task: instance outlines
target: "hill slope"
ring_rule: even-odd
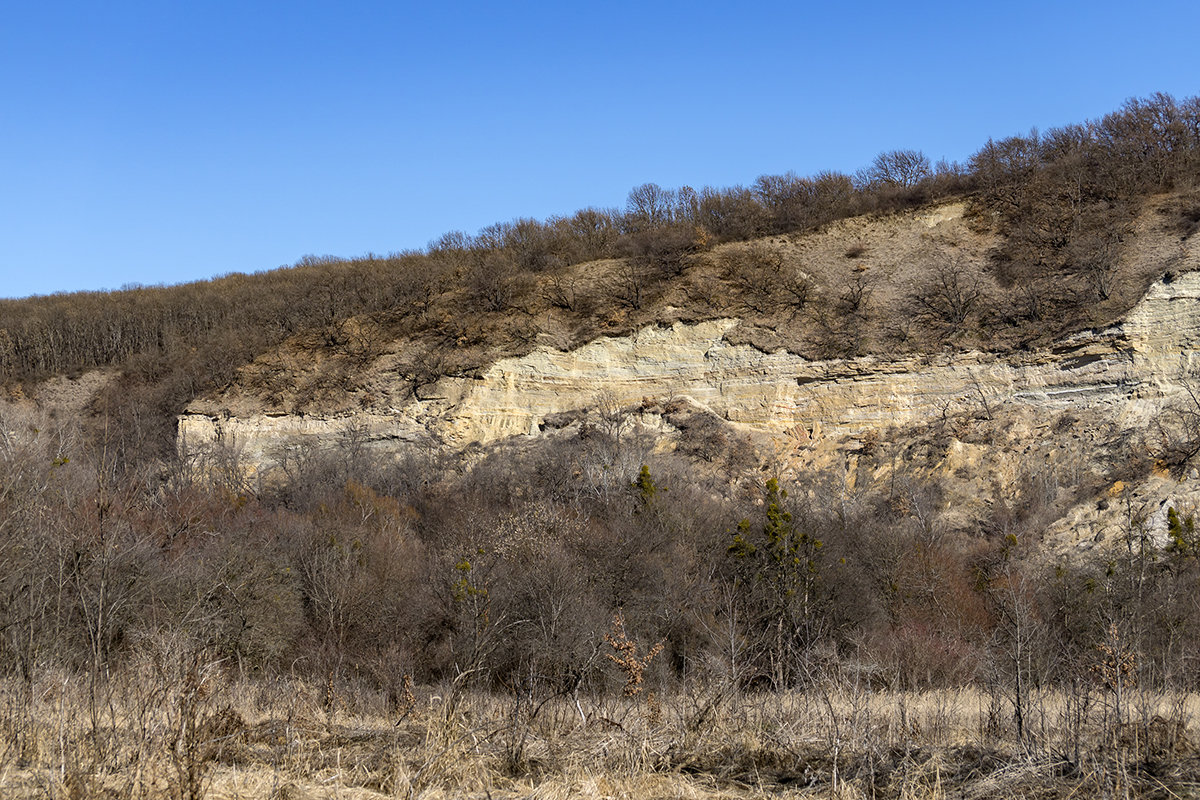
[[[881,217],[847,219],[817,233],[728,246],[691,262],[658,297],[611,323],[615,331],[639,323],[634,330],[574,343],[570,309],[524,309],[536,331],[517,352],[479,342],[454,341],[444,358],[470,358],[471,367],[414,381],[410,370],[417,339],[393,339],[355,370],[337,369],[296,341],[246,368],[231,388],[193,403],[179,421],[180,448],[195,455],[218,449],[264,481],[281,480],[287,460],[347,447],[398,457],[430,449],[579,438],[598,428],[643,438],[648,447],[739,470],[763,468],[787,476],[814,469],[865,489],[891,480],[896,468],[880,456],[913,460],[948,480],[952,497],[941,509],[946,525],[976,531],[997,499],[1020,506],[1030,463],[1074,477],[1062,481],[1078,495],[1060,511],[1070,517],[1072,503],[1092,504],[1119,477],[1130,480],[1129,464],[1163,462],[1191,436],[1183,420],[1167,431],[1163,414],[1190,412],[1200,333],[1200,272],[1200,237],[1180,237],[1162,212],[1178,198],[1162,198],[1140,217],[1117,262],[1114,290],[1075,320],[1023,319],[1005,313],[1020,288],[1002,287],[984,266],[996,239],[964,216],[961,202]],[[774,270],[759,286],[768,299],[752,309],[723,266],[748,254]],[[1073,531],[1056,533],[1056,549],[1093,538],[1113,520],[1097,518]],[[854,344],[847,357],[823,357],[833,327]],[[584,264],[569,277],[579,286],[610,265]],[[1180,508],[1200,500],[1190,484],[1170,490]],[[782,287],[798,275],[809,293],[801,302]],[[937,313],[956,300],[967,307],[961,317]],[[678,305],[705,288],[709,302]],[[863,291],[854,310],[843,295],[859,288]],[[328,372],[349,376],[343,387],[328,382]],[[475,319],[462,324],[495,325],[495,320]]]

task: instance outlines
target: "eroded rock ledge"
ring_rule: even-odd
[[[809,442],[858,436],[868,430],[922,423],[972,404],[997,407],[1013,404],[1055,411],[1070,407],[1102,410],[1124,426],[1144,425],[1169,397],[1183,391],[1179,378],[1190,373],[1200,338],[1200,273],[1189,273],[1154,285],[1118,326],[1073,336],[1048,349],[1007,356],[975,352],[889,359],[874,357],[814,362],[784,351],[765,353],[750,346],[729,344],[723,337],[738,321],[727,319],[642,329],[632,336],[599,339],[567,352],[542,347],[525,356],[496,361],[476,378],[444,378],[395,409],[329,415],[272,415],[265,412],[232,414],[208,402],[196,402],[178,422],[179,446],[191,449],[221,440],[240,449],[244,461],[261,469],[277,464],[284,447],[300,442],[333,443],[349,435],[371,447],[388,448],[420,443],[456,448],[518,436],[539,436],[547,417],[593,407],[600,401],[621,406],[668,399],[689,400],[742,429]]]

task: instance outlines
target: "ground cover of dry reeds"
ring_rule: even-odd
[[[1088,687],[1030,693],[1025,700],[1025,736],[1016,736],[1011,699],[975,688],[922,692],[876,691],[844,681],[820,681],[804,692],[743,692],[710,686],[658,696],[650,691],[629,697],[467,690],[461,686],[404,687],[390,698],[349,681],[320,684],[296,678],[233,678],[220,665],[183,661],[151,663],[115,676],[49,673],[0,686],[0,796],[11,798],[480,798],[652,798],[834,797],[839,798],[1200,797],[1200,758],[1194,748],[1200,696],[1126,690],[1120,698]]]

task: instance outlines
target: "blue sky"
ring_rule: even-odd
[[[1200,2],[1036,2],[660,3],[548,3],[266,2],[211,0],[101,3],[0,0],[0,297],[175,282],[274,268],[308,254],[350,256],[422,247],[442,233],[524,216],[540,218],[589,206],[623,206],[629,188],[650,180],[668,187],[747,184],[763,173],[857,170],[881,150],[913,146],[936,159],[964,160],[988,138],[1098,117],[1130,98],[1162,90],[1183,97],[1200,93]]]

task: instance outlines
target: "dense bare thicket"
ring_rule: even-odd
[[[96,772],[121,764],[131,780],[139,759],[165,758],[178,796],[201,797],[224,748],[251,734],[227,705],[237,681],[315,687],[312,703],[332,722],[349,703],[368,704],[385,719],[427,726],[435,718],[509,749],[507,775],[531,775],[524,748],[542,710],[582,730],[678,731],[677,753],[706,750],[687,736],[801,695],[826,721],[806,717],[804,753],[833,761],[820,768],[822,783],[864,779],[891,757],[875,749],[890,737],[868,723],[878,713],[908,746],[924,738],[913,724],[961,725],[914,708],[867,709],[933,691],[974,693],[974,743],[992,758],[1056,759],[1074,770],[1112,769],[1125,780],[1143,773],[1124,753],[1164,766],[1189,751],[1186,719],[1170,711],[1170,693],[1195,691],[1200,668],[1200,537],[1188,512],[1171,509],[1166,544],[1151,539],[1145,510],[1130,503],[1121,542],[1101,555],[1052,566],[1030,556],[1048,522],[1063,512],[1042,457],[1031,459],[1017,502],[997,492],[970,526],[946,527],[947,497],[935,470],[903,469],[883,486],[853,490],[838,475],[809,472],[787,483],[731,462],[715,480],[709,462],[655,455],[627,424],[628,409],[610,407],[577,434],[468,459],[427,453],[380,461],[348,440],[321,450],[299,448],[286,462],[286,481],[256,491],[237,470],[236,454],[216,450],[152,476],[88,447],[86,436],[61,421],[10,417],[0,428],[0,663],[13,705],[0,723],[11,748],[33,748],[14,720],[36,718],[53,676],[66,675],[81,709],[70,733]],[[489,712],[462,710],[486,695],[511,708],[494,721]],[[884,444],[860,457],[897,465]],[[649,772],[683,768],[671,760],[639,766]],[[428,712],[415,707],[414,690],[430,698]]]
[[[1008,285],[1035,287],[1037,302],[1025,304],[1026,313],[1045,317],[1053,307],[1071,311],[1108,298],[1113,289],[1116,247],[1130,234],[1134,217],[1143,199],[1151,194],[1194,186],[1200,171],[1200,97],[1177,101],[1168,95],[1158,94],[1146,99],[1134,99],[1101,120],[988,142],[972,159],[969,167],[979,189],[974,201],[979,210],[999,221],[1005,239],[995,255],[995,274]]]
[[[253,493],[239,476],[209,459],[202,483],[182,463],[166,477],[143,475],[88,449],[77,431],[45,421],[37,426],[6,420],[0,505],[4,567],[0,628],[5,670],[22,676],[49,665],[97,671],[129,660],[152,632],[182,627],[247,674],[287,669],[314,676],[357,676],[386,690],[405,673],[425,683],[460,680],[494,688],[534,679],[543,687],[605,687],[608,676],[595,651],[618,610],[632,638],[664,647],[646,673],[651,685],[678,687],[699,679],[780,689],[806,686],[815,663],[836,664],[875,686],[914,689],[962,684],[1056,686],[1088,673],[1110,625],[1117,626],[1143,684],[1196,688],[1200,614],[1192,600],[1200,567],[1191,517],[1175,514],[1169,547],[1155,548],[1138,509],[1130,509],[1125,557],[1046,572],[1024,557],[1052,509],[1038,499],[1032,464],[1028,504],[1016,507],[999,500],[974,534],[949,534],[935,518],[944,504],[936,478],[899,475],[887,491],[838,497],[823,474],[790,486],[748,478],[717,492],[703,469],[679,458],[650,458],[615,410],[612,427],[587,427],[578,437],[526,449],[504,449],[470,467],[447,456],[381,462],[352,446],[297,454],[287,462],[288,480],[268,493]],[[1006,668],[1013,647],[1024,648],[1020,663]]]

